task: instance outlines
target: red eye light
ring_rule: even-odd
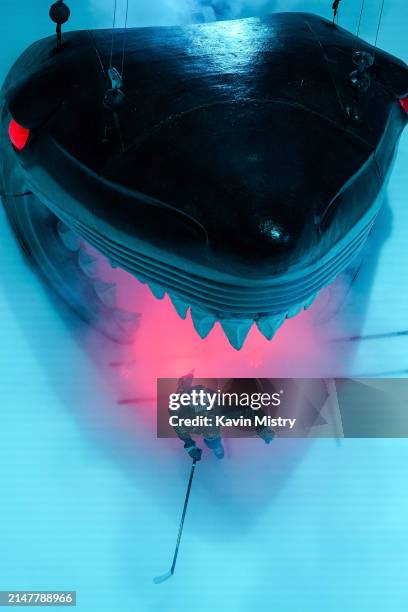
[[[401,106],[406,113],[408,113],[408,97],[406,97],[399,100]]]
[[[8,131],[11,142],[16,149],[20,151],[23,150],[26,145],[29,138],[30,133],[30,129],[24,127],[20,125],[12,118],[9,125]]]

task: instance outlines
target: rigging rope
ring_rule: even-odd
[[[127,28],[128,16],[129,0],[127,0],[126,4],[125,23],[124,27],[125,29],[123,42],[122,53],[121,74],[123,80],[124,67],[125,53],[125,52],[127,36]]]
[[[337,17],[337,24],[338,22],[338,17],[339,7],[341,0],[334,0],[334,1],[332,5],[333,15],[333,26],[335,23]]]
[[[385,2],[385,0],[382,0],[381,10],[380,13],[377,29],[374,46],[374,55],[375,57],[375,52],[377,48],[378,39],[381,25],[382,21],[383,13]]]
[[[120,74],[123,79],[124,64],[127,35],[128,12],[129,10],[129,0],[127,0],[126,3],[125,19],[124,30],[124,34],[122,48],[121,70]],[[114,42],[114,38],[116,26],[117,4],[117,0],[114,0],[113,20],[112,27],[111,47],[110,52],[109,68],[112,68],[113,60]]]
[[[114,40],[114,34],[116,22],[116,20],[117,0],[114,0],[114,9],[113,16],[112,33],[111,42],[110,59],[109,66],[111,69],[112,65],[113,54]]]
[[[363,15],[364,11],[365,4],[365,0],[362,0],[361,9],[359,19],[356,36],[358,37],[359,36],[362,20]]]

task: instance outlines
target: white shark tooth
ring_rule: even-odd
[[[302,310],[302,306],[296,305],[289,309],[286,314],[286,318],[292,318],[298,314]]]
[[[225,319],[220,321],[222,328],[230,343],[235,349],[240,350],[245,340],[254,321],[253,319]]]
[[[78,235],[64,223],[60,219],[57,225],[57,229],[59,236],[65,247],[69,250],[74,252],[80,249],[80,239]]]
[[[98,279],[93,282],[93,284],[95,291],[100,300],[109,308],[114,308],[116,301],[116,283],[108,283]]]
[[[213,315],[199,307],[193,306],[191,309],[191,317],[195,328],[200,337],[204,339],[209,333],[213,327],[216,321],[216,319]]]
[[[153,282],[148,281],[147,283],[150,289],[154,296],[158,299],[162,299],[165,295],[165,290],[159,285]]]
[[[115,260],[108,258],[108,262],[110,266],[110,267],[114,269],[119,267],[119,265]]]
[[[266,339],[271,340],[277,331],[281,326],[286,317],[283,316],[269,315],[271,316],[262,316],[256,320],[256,324],[259,330]]]
[[[190,306],[185,302],[177,296],[169,294],[170,299],[178,315],[183,319],[185,319],[187,315],[187,312]]]
[[[119,309],[115,309],[113,313],[114,318],[118,323],[121,328],[127,333],[132,333],[138,328],[140,321],[141,316],[140,313],[131,312],[126,310]]]
[[[81,248],[78,254],[78,263],[81,270],[89,277],[93,278],[97,277],[98,267],[98,263],[97,259],[86,250]]]
[[[308,310],[315,300],[318,294],[319,293],[315,293],[311,298],[309,298],[304,305],[304,309],[307,310]]]

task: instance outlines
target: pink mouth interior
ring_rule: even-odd
[[[114,348],[120,356],[113,360],[117,375],[126,382],[127,392],[130,397],[155,399],[156,379],[160,377],[178,378],[194,370],[196,377],[318,377],[338,372],[342,354],[328,342],[328,337],[341,336],[341,322],[336,318],[322,329],[319,313],[327,300],[328,289],[324,290],[310,309],[286,321],[270,342],[264,338],[254,324],[240,352],[236,350],[229,344],[218,322],[204,340],[199,337],[193,326],[189,312],[185,320],[180,318],[167,295],[161,301],[154,297],[147,285],[143,284],[126,272],[118,268],[111,268],[99,254],[100,276],[104,281],[117,283],[117,307],[140,313],[141,319],[132,344]]]

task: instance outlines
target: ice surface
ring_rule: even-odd
[[[79,610],[86,612],[259,611],[297,612],[378,611],[398,612],[407,608],[407,549],[408,497],[405,486],[408,446],[405,440],[276,440],[268,447],[260,440],[228,440],[226,459],[221,463],[206,452],[196,474],[175,576],[162,585],[153,585],[152,578],[170,567],[190,465],[177,441],[156,441],[154,405],[149,398],[151,386],[139,387],[139,381],[153,376],[185,374],[198,361],[203,367],[196,375],[208,375],[211,353],[204,358],[187,342],[185,351],[172,354],[162,333],[161,361],[156,346],[147,350],[144,324],[135,354],[125,354],[83,327],[46,290],[24,261],[1,211],[0,215],[2,268],[0,290],[1,331],[0,520],[0,589],[77,589]],[[388,198],[362,267],[336,317],[342,334],[364,336],[365,340],[335,343],[319,351],[335,352],[351,374],[405,374],[408,370],[408,336],[394,334],[408,329],[408,311],[406,231],[408,226],[407,187],[408,139],[405,133],[388,191]],[[27,43],[49,33],[48,2],[32,3],[27,1],[0,3],[1,75]],[[408,59],[407,15],[404,1],[387,2],[379,45]],[[224,375],[234,375],[244,363],[248,377],[269,371],[262,347],[252,354],[228,352]],[[107,13],[86,2],[76,7],[71,1],[73,28],[110,26]],[[307,354],[283,351],[280,370],[303,375]],[[277,6],[329,14],[330,2],[274,2]],[[372,41],[380,1],[368,3],[362,34]],[[341,19],[347,27],[356,24],[360,2],[342,2]],[[327,291],[312,310],[313,316],[326,316],[330,295]],[[159,319],[161,303],[151,300],[151,319]],[[144,5],[137,3],[131,13],[134,24]],[[251,3],[239,2],[239,13],[251,12]],[[255,10],[264,11],[268,4],[257,1]],[[299,332],[303,323],[290,322]],[[112,3],[100,2],[104,10]]]

